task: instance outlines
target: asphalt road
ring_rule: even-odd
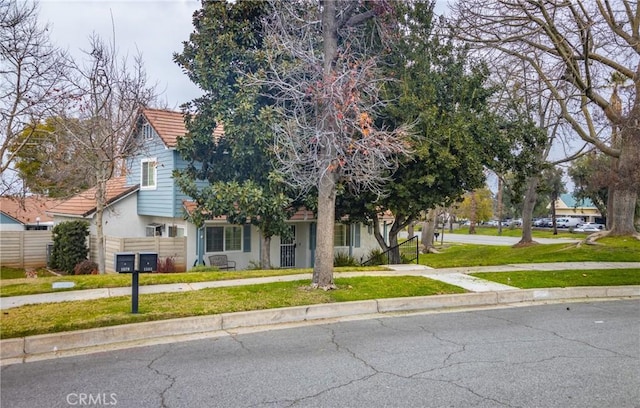
[[[223,336],[215,338],[6,366],[1,371],[1,406],[15,408],[92,406],[141,407],[535,407],[638,407],[640,403],[640,302],[619,300],[399,316]]]

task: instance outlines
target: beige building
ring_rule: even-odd
[[[556,202],[556,218],[561,217],[576,217],[580,218],[585,222],[605,223],[600,212],[594,204],[588,199],[578,201],[570,194],[562,194]]]

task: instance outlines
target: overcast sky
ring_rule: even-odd
[[[180,105],[200,95],[199,89],[195,86],[172,60],[173,53],[182,51],[182,41],[187,40],[192,30],[192,13],[200,7],[200,1],[194,0],[122,0],[118,1],[102,0],[40,0],[39,20],[43,23],[49,22],[52,42],[60,47],[69,51],[77,58],[82,58],[81,48],[87,50],[90,36],[94,32],[98,34],[105,40],[111,41],[114,30],[116,42],[120,55],[135,56],[139,50],[142,54],[150,83],[157,83],[157,90],[160,94],[160,104],[171,109],[178,109]]]
[[[188,40],[189,34],[193,31],[192,18],[193,12],[201,7],[200,0],[40,0],[40,10],[39,17],[42,24],[49,23],[50,27],[51,40],[60,47],[67,50],[76,58],[82,58],[82,49],[87,50],[90,36],[95,32],[104,40],[111,40],[114,32],[117,47],[121,56],[127,55],[134,57],[140,51],[143,57],[149,81],[157,84],[157,90],[160,94],[160,106],[178,110],[180,105],[193,99],[201,94],[199,90],[172,60],[173,52],[182,52],[182,42]],[[446,0],[437,0],[436,13],[446,10]]]

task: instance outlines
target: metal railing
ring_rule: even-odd
[[[374,256],[361,264],[364,266],[396,264],[401,264],[418,263],[419,249],[419,241],[417,236],[415,236],[410,239],[391,248],[384,252]]]

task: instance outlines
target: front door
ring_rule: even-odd
[[[295,234],[296,230],[293,224],[290,228],[290,238],[281,238],[280,253],[280,268],[293,268],[296,266],[295,257],[295,251],[296,247],[295,240]]]

